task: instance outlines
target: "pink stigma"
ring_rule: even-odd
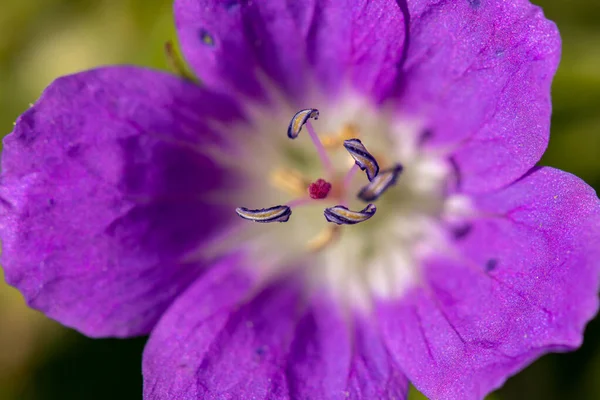
[[[332,187],[330,183],[321,178],[316,181],[310,184],[308,188],[308,191],[311,199],[323,199],[327,197]]]

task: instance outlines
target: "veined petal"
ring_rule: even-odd
[[[245,280],[230,265],[213,269],[187,290],[170,308],[152,333],[145,350],[143,360],[144,398],[148,400],[173,399],[190,400],[216,398],[299,399],[362,399],[372,395],[378,398],[405,398],[408,385],[405,378],[388,355],[380,339],[366,320],[359,320],[353,333],[354,322],[346,320],[343,311],[323,292],[308,294],[297,276],[282,279],[261,290],[249,290]]]
[[[353,352],[352,365],[348,385],[348,398],[356,400],[365,399],[397,399],[402,400],[407,398],[408,390],[408,380],[390,354],[381,336],[377,322],[371,319],[357,314],[354,321]]]
[[[340,94],[340,90],[347,83],[377,100],[383,98],[395,85],[404,42],[404,16],[394,0],[346,0],[331,2],[314,0],[230,1],[206,0],[175,0],[175,20],[184,55],[201,80],[211,88],[226,88],[257,97],[265,97],[265,88],[259,77],[263,74],[297,106],[315,86],[324,95],[334,97]],[[208,34],[212,40],[205,40]]]
[[[144,378],[144,399],[170,399],[192,400],[202,399],[197,379],[200,362],[211,349],[213,342],[225,327],[238,305],[244,301],[256,284],[254,277],[248,274],[244,267],[245,259],[235,258],[229,261],[220,263],[212,267],[209,271],[190,286],[173,304],[154,329],[144,351],[142,367]]]
[[[560,58],[560,38],[556,26],[545,18],[541,10],[526,0],[503,1],[499,0],[457,1],[413,0],[407,2],[410,13],[410,45],[402,79],[401,108],[404,112],[413,112],[428,125],[431,145],[451,148],[460,173],[462,190],[472,192],[482,192],[497,189],[517,179],[535,165],[546,148],[549,134],[551,106],[550,99],[550,86]]]
[[[42,95],[39,101],[17,120],[14,132],[5,138],[0,183],[0,234],[3,241],[2,263],[7,281],[22,292],[30,305],[63,323],[91,336],[127,336],[147,333],[173,298],[203,271],[203,265],[185,260],[187,254],[200,246],[232,214],[229,208],[206,202],[201,195],[224,186],[223,173],[200,149],[209,143],[218,144],[220,136],[206,124],[212,121],[241,119],[237,104],[226,96],[216,95],[171,75],[133,67],[112,67],[97,69],[58,79]]]
[[[584,326],[596,313],[598,306],[597,292],[600,268],[600,201],[592,189],[576,177],[549,167],[535,170],[508,188],[477,198],[477,204],[488,217],[474,221],[470,232],[456,243],[456,251],[447,250],[431,259],[424,270],[424,284],[396,302],[380,305],[379,312],[385,340],[392,354],[415,386],[429,397],[439,399],[479,399],[503,384],[506,379],[546,352],[572,349],[581,345]]]

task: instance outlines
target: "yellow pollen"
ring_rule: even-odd
[[[354,138],[358,138],[359,134],[358,129],[356,125],[350,124],[345,124],[337,133],[337,134],[325,136],[321,140],[324,147],[329,150],[335,149],[343,145],[343,141]]]
[[[329,245],[336,241],[339,237],[341,233],[340,225],[329,225],[324,229],[314,238],[310,240],[307,244],[307,249],[312,252],[318,252],[322,250]]]
[[[297,197],[306,195],[307,189],[311,182],[307,179],[298,171],[291,169],[277,168],[270,173],[269,180],[272,186],[288,194],[293,197]]]

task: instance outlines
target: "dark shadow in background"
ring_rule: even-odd
[[[595,387],[591,387],[588,374],[593,368],[593,360],[600,352],[600,319],[596,318],[587,327],[583,346],[575,352],[562,354],[549,354],[537,361],[528,368],[510,379],[497,393],[500,399],[515,400],[548,400],[571,399],[586,400],[596,399],[598,394]]]
[[[51,355],[37,366],[30,376],[30,382],[26,382],[18,399],[29,400],[115,400],[125,399],[129,400],[142,399],[141,355],[147,338],[140,338],[124,340],[114,339],[95,340],[87,338],[75,332],[70,332],[58,348],[54,348]]]

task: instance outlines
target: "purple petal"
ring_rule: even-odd
[[[596,313],[598,305],[597,295],[600,264],[600,202],[591,188],[574,176],[554,169],[544,168],[535,170],[510,187],[477,199],[479,206],[489,217],[475,221],[469,234],[457,244],[458,254],[447,253],[431,261],[424,272],[422,287],[411,292],[400,302],[382,305],[380,310],[384,336],[392,354],[416,387],[429,397],[443,399],[479,399],[502,384],[506,379],[546,352],[573,349],[581,344],[584,326]]]
[[[13,133],[5,138],[0,186],[0,233],[3,240],[2,262],[8,282],[22,292],[30,305],[63,323],[92,336],[146,334],[174,297],[203,271],[201,263],[183,260],[187,253],[197,248],[231,212],[222,206],[208,205],[199,196],[222,186],[222,173],[211,160],[195,150],[217,139],[216,133],[207,127],[208,120],[225,120],[239,118],[237,105],[223,96],[217,96],[173,76],[134,67],[115,67],[98,69],[58,79],[42,95],[41,99],[18,119]]]
[[[210,349],[215,338],[219,335],[238,306],[249,293],[254,285],[254,280],[243,269],[243,260],[231,259],[216,265],[188,288],[174,303],[154,329],[144,351],[143,366],[145,399],[200,399],[197,378],[199,363]]]
[[[402,56],[404,40],[404,17],[395,1],[349,0],[338,2],[312,0],[280,0],[247,2],[234,0],[175,0],[175,19],[184,55],[203,82],[211,87],[233,89],[248,95],[261,97],[265,96],[264,76],[270,80],[297,105],[311,89],[314,79],[323,93],[332,96],[340,94],[343,84],[347,83],[377,99],[381,98],[394,87],[398,73],[397,65]],[[208,34],[211,40],[209,45],[206,40]]]
[[[350,323],[343,318],[341,310],[325,296],[306,297],[301,280],[297,278],[278,281],[258,293],[254,290],[249,291],[248,281],[232,269],[221,271],[217,268],[205,275],[174,303],[152,333],[146,348],[143,361],[144,395],[146,399],[256,398],[267,399],[325,398],[330,399],[361,398],[369,394],[394,394],[401,398],[406,394],[407,381],[394,365],[373,329],[364,324],[357,332],[354,356],[351,349]]]
[[[462,0],[452,1],[414,0],[408,2],[411,17],[409,52],[404,68],[402,110],[419,114],[428,125],[433,145],[442,145],[459,148],[453,153],[462,177],[463,190],[481,192],[498,188],[515,180],[531,168],[540,158],[547,146],[550,122],[550,85],[560,59],[560,39],[556,26],[545,18],[539,8],[532,6],[528,0],[503,1],[495,0]]]
[[[286,373],[291,399],[361,399],[382,398],[405,399],[408,392],[408,381],[390,356],[379,334],[376,322],[357,315],[352,321],[350,315],[344,314],[339,306],[324,296],[315,298],[306,309],[295,330],[295,336],[288,355]]]
[[[381,337],[377,323],[368,319],[357,316],[353,340],[353,356],[348,385],[349,399],[406,399],[408,391],[408,381],[390,354]]]

